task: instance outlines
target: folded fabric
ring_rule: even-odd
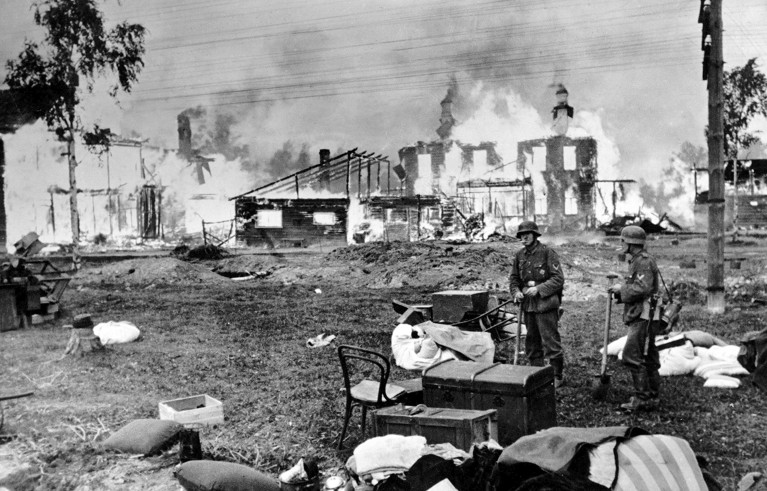
[[[484,363],[492,363],[495,352],[495,346],[490,333],[484,332],[478,332],[464,331],[455,326],[435,323],[428,321],[419,325],[429,337],[433,338],[438,345],[452,350],[460,354],[473,361]]]
[[[714,345],[707,349],[712,359],[716,360],[737,362],[737,357],[740,350],[740,346],[734,345]]]
[[[518,464],[532,463],[545,470],[554,472],[566,470],[578,451],[589,446],[596,446],[602,443],[614,440],[626,438],[647,433],[643,430],[635,427],[616,426],[614,427],[580,428],[568,427],[555,427],[541,430],[531,435],[523,436],[513,443],[505,448],[498,460],[498,465],[502,470]]]
[[[740,388],[741,382],[739,379],[725,375],[712,375],[707,378],[703,386],[711,388]]]
[[[456,359],[455,355],[450,351],[441,349],[432,338],[427,338],[422,328],[416,326],[414,327],[407,324],[401,324],[396,327],[392,333],[391,344],[392,351],[396,364],[402,368],[409,370],[420,370],[428,367],[437,362],[449,359]],[[412,337],[415,333],[416,337]],[[420,345],[420,349],[416,348]]]
[[[610,488],[615,480],[618,470],[615,455],[615,448],[618,444],[618,440],[610,440],[599,445],[589,451],[589,474],[588,479],[591,481],[606,487]]]
[[[668,349],[660,352],[659,357],[661,366],[658,373],[662,376],[674,376],[690,374],[696,369],[701,362],[700,358],[695,356],[695,352],[692,344],[688,341],[684,345]]]
[[[618,477],[613,490],[649,491],[679,489],[694,491],[707,491],[708,488],[694,453],[686,440],[668,435],[640,435],[623,442],[617,447]]]
[[[708,378],[715,375],[727,375],[731,376],[738,375],[747,375],[750,373],[737,362],[727,361],[713,361],[700,365],[693,371],[694,375],[704,378]]]
[[[427,443],[426,438],[422,436],[405,436],[392,434],[369,439],[357,446],[354,451],[357,475],[387,472],[405,472],[420,458]]]

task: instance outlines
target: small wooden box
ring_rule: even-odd
[[[473,443],[478,443],[492,439],[497,440],[497,429],[496,422],[497,414],[495,410],[477,410],[438,408],[427,408],[421,412],[411,415],[409,414],[413,407],[399,405],[378,410],[373,413],[373,420],[376,436],[381,436],[389,434],[397,434],[406,436],[417,435],[424,436],[429,444],[450,443],[457,448],[469,451]]]
[[[159,402],[159,415],[161,420],[172,420],[185,425],[214,425],[224,423],[223,404],[224,403],[205,394],[187,397],[166,401]]]

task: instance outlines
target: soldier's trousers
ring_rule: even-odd
[[[525,347],[527,358],[533,363],[538,361],[542,362],[543,358],[554,359],[560,359],[564,357],[558,325],[559,314],[557,309],[551,311],[542,313],[530,312],[524,312],[524,321],[527,331]]]
[[[658,371],[660,367],[659,353],[655,344],[655,338],[660,328],[658,321],[651,322],[648,329],[647,321],[642,318],[627,324],[628,333],[626,342],[623,349],[623,363],[630,371],[634,388],[635,395],[642,399],[655,398],[659,396],[660,378]],[[648,350],[645,356],[645,345]]]

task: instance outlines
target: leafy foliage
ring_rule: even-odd
[[[63,139],[73,139],[75,132],[82,131],[76,111],[81,101],[80,84],[84,82],[86,91],[92,92],[96,79],[111,72],[117,75],[117,81],[110,87],[109,94],[114,97],[120,89],[128,93],[136,82],[143,63],[145,28],[137,24],[121,23],[111,30],[105,30],[103,14],[98,8],[95,0],[47,0],[35,5],[34,18],[36,24],[44,28],[46,33],[43,44],[27,41],[17,60],[8,60],[6,82],[11,89],[37,91],[44,100],[46,109],[45,118],[47,125]]]
[[[724,153],[731,158],[735,158],[739,149],[746,148],[761,141],[758,134],[748,131],[749,124],[754,117],[760,115],[767,117],[767,77],[757,69],[756,58],[751,58],[743,67],[736,67],[724,73]]]

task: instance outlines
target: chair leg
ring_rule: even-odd
[[[362,438],[364,441],[365,435],[366,419],[367,411],[367,407],[363,405],[361,408],[362,415],[361,420],[362,418],[361,425],[361,430]]]
[[[341,450],[346,433],[347,429],[352,413],[353,408],[351,399],[347,399],[346,403],[345,416],[342,431],[338,441],[337,449]]]

